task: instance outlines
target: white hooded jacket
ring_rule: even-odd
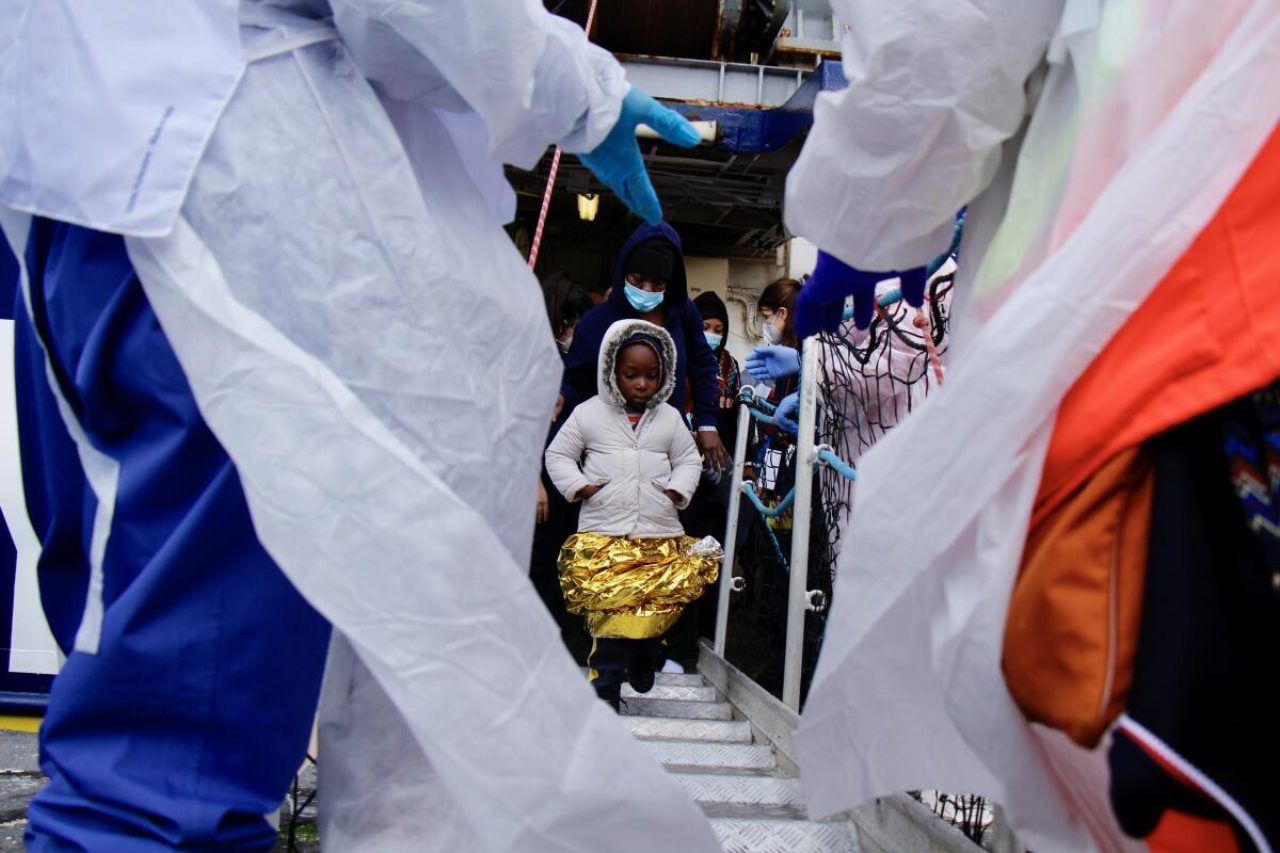
[[[676,510],[687,506],[701,475],[700,457],[692,437],[678,410],[666,403],[676,382],[670,367],[676,360],[675,345],[667,331],[641,320],[623,320],[612,324],[604,336],[598,362],[598,395],[575,409],[546,451],[546,469],[556,486],[569,502],[588,484],[606,484],[583,503],[578,531],[636,538],[664,538],[684,535]],[[661,385],[633,430],[625,409],[625,401],[616,383],[615,366],[622,343],[639,332],[661,341],[663,370]],[[664,492],[668,488],[682,495],[678,508]]]

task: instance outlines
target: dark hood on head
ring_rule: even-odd
[[[716,293],[708,291],[697,296],[693,301],[704,321],[710,319],[718,319],[724,324],[724,341],[720,344],[723,349],[730,332],[730,322],[726,304]]]
[[[688,286],[681,241],[676,231],[665,221],[655,226],[643,223],[634,231],[623,245],[615,265],[610,300],[632,316],[637,314],[626,299],[624,290],[627,258],[638,245],[650,239],[662,239],[673,245],[676,255],[675,268],[665,292],[664,301],[669,317],[681,314],[688,299]]]

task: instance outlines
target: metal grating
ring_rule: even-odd
[[[743,721],[679,719],[640,716],[622,716],[621,721],[636,738],[655,740],[736,743],[750,744],[753,740],[750,723]]]
[[[703,677],[697,673],[672,673],[660,672],[655,674],[655,684],[659,686],[704,686],[706,683]]]
[[[773,770],[776,766],[776,760],[771,747],[741,744],[658,741],[641,741],[647,749],[659,759],[665,766],[713,769],[756,770]]]
[[[656,684],[649,692],[642,694],[635,692],[630,685],[624,685],[621,696],[625,699],[644,697],[654,699],[666,699],[696,702],[715,702],[717,698],[715,687],[710,686],[693,686]]]
[[[730,819],[712,819],[711,823],[722,846],[726,853],[856,853],[859,849],[855,836],[847,825],[808,821]]]
[[[790,778],[762,776],[745,776],[714,774],[692,774],[673,774],[694,800],[700,803],[723,803],[771,806],[788,806],[803,807],[804,803],[801,786],[798,780]]]
[[[645,697],[623,698],[621,712],[625,715],[706,720],[730,720],[733,716],[732,706],[726,702],[695,702],[667,699],[657,699]]]

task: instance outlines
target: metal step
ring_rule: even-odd
[[[707,684],[700,673],[669,673],[659,672],[655,674],[655,684],[661,686],[702,686]]]
[[[803,821],[809,819],[804,807],[796,806],[701,802],[697,804],[708,819],[778,820],[783,821]]]
[[[743,721],[680,719],[638,716],[624,716],[620,719],[634,736],[641,739],[676,741],[730,743],[748,744],[752,742],[752,734],[750,723]]]
[[[656,672],[654,678],[655,686],[696,687],[708,686],[708,683],[700,673],[676,673]],[[583,674],[584,680],[588,679],[590,671],[588,667],[579,667],[579,671]]]
[[[773,770],[776,766],[776,760],[771,747],[736,743],[709,743],[651,740],[642,740],[642,744],[668,768],[688,768],[702,770],[729,769],[738,770]]]
[[[685,774],[672,774],[686,789],[692,798],[698,803],[735,804],[746,804],[760,806],[778,806],[803,807],[804,803],[800,782],[793,778],[761,776],[689,773]]]
[[[727,702],[693,702],[669,699],[656,699],[642,696],[622,699],[621,713],[625,715],[714,720],[728,720],[733,718],[732,706]]]
[[[718,698],[716,689],[710,686],[663,685],[657,684],[648,692],[643,694],[638,693],[628,684],[622,687],[622,698],[627,699],[641,697],[655,699],[665,699],[695,702],[714,702]]]
[[[710,823],[726,853],[856,853],[859,849],[856,838],[847,824],[797,820],[758,820],[734,818],[713,818]]]

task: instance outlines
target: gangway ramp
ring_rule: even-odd
[[[945,851],[972,853],[981,849],[904,793],[822,821],[809,816],[789,743],[799,718],[793,712],[705,646],[701,650],[698,673],[680,674],[658,673],[653,689],[642,695],[625,686],[622,695],[621,721],[686,789],[708,817],[726,853],[858,853]]]
[[[724,849],[736,853],[810,853],[859,850],[855,832],[846,821],[817,822],[806,817],[800,783],[779,761],[776,749],[766,738],[756,736],[750,721],[743,717],[717,688],[699,674],[658,674],[654,688],[643,696],[625,687],[622,696],[622,723],[662,762],[707,814]]]

